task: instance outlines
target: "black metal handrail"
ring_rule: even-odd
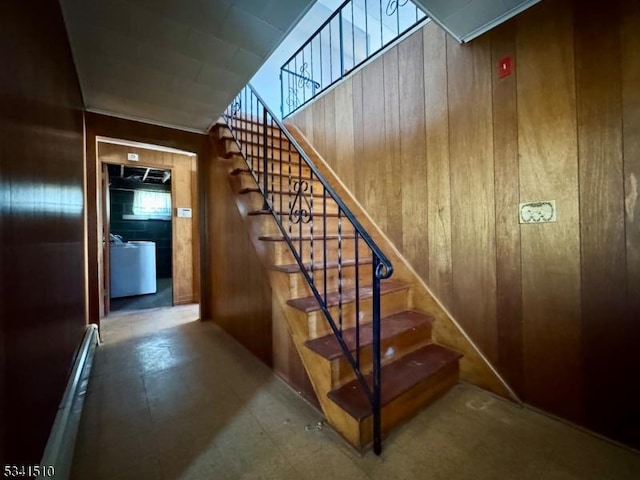
[[[347,75],[383,49],[419,24],[426,20],[427,16],[419,7],[409,0],[346,0],[281,67],[280,77],[281,87],[281,114],[284,119],[316,96]],[[307,95],[308,86],[312,87],[311,92]],[[307,79],[300,83],[300,77]]]
[[[247,85],[226,110],[223,116],[232,134],[238,148],[263,197],[263,209],[271,213],[320,308],[372,406],[374,451],[378,455],[381,451],[381,394],[380,389],[381,367],[380,336],[380,282],[393,274],[392,264],[286,128],[267,106],[251,85]],[[372,330],[372,386],[367,382],[361,361],[360,328],[369,314]],[[369,311],[363,308],[360,281],[360,265],[370,261],[372,265],[371,307]],[[328,234],[328,202],[334,202],[336,211],[331,213],[337,220],[337,233]],[[354,346],[347,345],[342,332],[352,320],[355,328]],[[338,270],[337,291],[328,289],[328,272],[332,267]],[[337,241],[337,259],[328,261],[329,252],[327,245],[329,241]],[[354,265],[354,285],[348,284],[344,274],[344,267]],[[353,241],[353,259],[349,261],[345,257],[349,241]],[[345,288],[353,288],[353,297],[345,298]],[[356,306],[348,312],[344,308],[349,302]],[[313,218],[322,217],[318,225]],[[321,243],[321,250],[317,251],[317,245]]]

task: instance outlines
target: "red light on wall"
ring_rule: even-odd
[[[506,77],[512,74],[512,57],[508,56],[501,59],[498,63],[498,77],[501,79]]]

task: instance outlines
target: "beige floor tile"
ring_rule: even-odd
[[[472,479],[511,480],[637,480],[640,476],[640,455],[463,383],[457,386],[384,440],[382,456],[355,453],[329,426],[316,427],[323,417],[261,363],[214,324],[197,321],[197,306],[182,306],[139,313],[116,314],[102,322],[103,343],[98,349],[79,430],[71,478],[75,480],[126,480],[130,479],[187,480],[290,479],[447,480]]]

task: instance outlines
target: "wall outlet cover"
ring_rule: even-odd
[[[557,219],[557,212],[555,200],[550,200],[548,201],[544,201],[521,203],[519,205],[520,224],[537,223],[542,223],[555,222]]]

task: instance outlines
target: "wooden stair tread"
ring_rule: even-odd
[[[381,407],[386,405],[405,392],[431,377],[444,368],[456,362],[462,357],[460,353],[436,344],[429,344],[383,367],[381,371]],[[355,380],[329,393],[327,396],[353,417],[359,420],[371,415],[371,405],[359,382]],[[373,382],[372,375],[365,375],[365,379],[370,386]]]
[[[255,120],[251,120],[239,119],[238,123],[234,126],[234,130],[239,131],[246,132],[254,134],[263,134],[264,130],[263,126],[261,121]],[[282,130],[276,125],[267,125],[267,136],[277,136],[280,134],[274,132],[282,132]],[[225,122],[214,125],[219,128],[223,128],[228,132],[230,132],[229,125]],[[286,138],[286,134],[284,132],[282,134],[283,138]]]
[[[316,211],[312,217],[316,217],[321,221],[322,217],[333,217],[338,218],[339,214],[336,212],[320,212]],[[255,210],[247,212],[249,216],[254,216],[267,215],[272,214],[270,210],[261,209],[259,210]],[[289,215],[291,212],[287,211],[283,211],[275,210],[274,213],[281,216]],[[346,218],[344,213],[339,216],[342,218]],[[349,225],[347,225],[342,228],[347,228],[352,227]]]
[[[431,326],[431,317],[423,313],[412,311],[404,311],[381,319],[381,341],[391,338],[399,334],[426,324]],[[330,361],[343,355],[343,351],[335,335],[332,333],[325,336],[307,341],[305,345],[310,349]],[[360,348],[367,346],[372,344],[372,332],[373,326],[371,322],[360,326]],[[352,352],[356,350],[356,329],[354,327],[343,330],[343,338],[346,344]]]
[[[344,234],[340,235],[333,233],[325,235],[321,233],[313,236],[313,240],[319,242],[326,240],[338,240],[339,238],[346,239],[354,239],[356,234]],[[275,242],[282,242],[286,241],[284,236],[280,235],[261,235],[258,239],[262,241]],[[290,241],[310,241],[312,236],[308,235],[295,235],[290,237]]]
[[[281,265],[273,265],[271,269],[286,273],[300,273],[300,267],[296,262],[295,264]],[[326,269],[333,269],[337,268],[339,264],[337,260],[328,260],[326,263]],[[353,266],[356,264],[355,259],[343,259],[341,263],[342,267]],[[325,263],[321,261],[313,264],[313,270],[319,271],[325,268]],[[367,265],[372,263],[372,259],[368,257],[359,259],[358,265]],[[307,269],[311,269],[311,263],[308,262],[304,264]]]
[[[287,178],[291,177],[294,180],[300,179],[305,180],[320,181],[319,177],[315,176],[313,179],[309,176],[289,175],[288,173],[272,172],[268,172],[267,175],[274,176],[278,176]],[[235,176],[244,173],[252,173],[251,169],[245,168],[234,168],[229,174]],[[262,171],[259,170],[255,172],[262,175]]]
[[[269,194],[273,194],[277,196],[282,193],[283,196],[287,195],[291,196],[295,196],[297,192],[293,192],[288,190],[275,189],[271,189],[267,191]],[[262,194],[261,190],[257,187],[247,187],[240,189],[238,193],[241,194],[258,193]],[[331,196],[327,193],[318,193],[314,192],[313,195],[314,198],[321,198],[326,196],[327,200],[332,200]],[[309,193],[305,193],[301,196],[308,197],[312,195]]]
[[[311,296],[298,298],[288,300],[287,304],[303,312],[308,313],[321,310],[315,295]],[[380,285],[380,294],[383,295],[403,290],[408,289],[409,285],[403,283],[390,281],[382,281]],[[343,289],[342,294],[342,304],[355,302],[357,289],[353,287]],[[327,292],[326,301],[328,307],[339,305],[340,296],[339,291]],[[360,300],[371,298],[373,293],[373,287],[370,285],[359,287]]]

